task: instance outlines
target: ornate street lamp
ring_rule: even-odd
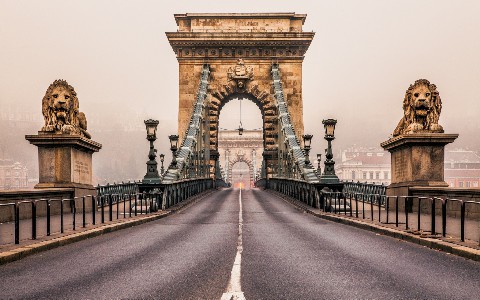
[[[303,135],[304,146],[305,156],[305,164],[308,166],[310,163],[309,158],[309,154],[311,147],[311,141],[313,137],[313,135],[308,134],[304,134],[306,135]]]
[[[164,160],[165,156],[164,154],[160,154],[159,157],[160,157],[161,165],[161,172],[160,172],[163,176],[164,172]]]
[[[335,173],[334,167],[335,163],[333,159],[333,155],[331,142],[335,139],[334,135],[335,127],[337,120],[333,119],[322,120],[325,130],[325,138],[328,143],[328,147],[326,153],[326,159],[324,163],[324,172],[320,178],[320,182],[325,183],[338,183],[339,180]]]
[[[317,164],[318,162],[317,170],[317,174],[321,174],[321,158],[322,154],[317,154]]]
[[[157,150],[154,147],[154,142],[157,138],[156,137],[156,132],[159,121],[150,119],[144,121],[146,127],[147,135],[147,139],[150,143],[150,150],[148,155],[149,159],[147,162],[147,172],[143,179],[143,183],[160,183],[160,177],[158,173],[157,167],[157,163],[155,159]]]
[[[173,164],[175,168],[177,164],[176,161],[176,152],[178,149],[178,142],[179,136],[177,135],[171,135],[169,136],[170,144],[170,150],[172,151],[173,163]]]

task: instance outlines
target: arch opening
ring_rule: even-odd
[[[264,124],[262,111],[255,102],[248,98],[239,99],[238,97],[243,95],[238,95],[231,97],[222,104],[219,108],[218,129],[218,139],[217,148],[219,156],[219,160],[222,176],[226,182],[238,188],[241,181],[243,188],[251,188],[255,180],[259,175],[263,157],[262,156],[264,148]],[[242,125],[244,129],[242,136],[239,133],[238,128],[240,120],[240,101],[242,106]],[[238,163],[246,164],[248,169],[243,164],[243,168],[236,165]]]

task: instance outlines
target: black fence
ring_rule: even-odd
[[[8,233],[13,224],[13,235],[15,244],[19,244],[22,237],[21,232],[25,234],[25,230],[20,231],[22,226],[29,226],[31,229],[30,239],[34,240],[41,236],[49,236],[53,233],[64,233],[66,229],[75,231],[80,227],[84,228],[109,221],[127,218],[141,214],[149,214],[158,210],[161,205],[162,199],[162,193],[138,193],[134,194],[114,194],[96,197],[90,195],[82,197],[76,197],[72,199],[51,199],[29,200],[19,201],[14,203],[0,204],[0,206],[4,206],[11,207],[14,212],[14,221],[1,224],[0,226],[7,226],[6,230],[1,230],[2,233]],[[21,213],[25,214],[29,214],[30,218],[24,219],[19,218]],[[52,208],[55,207],[60,212],[57,214],[52,214]],[[40,228],[43,234],[37,234]],[[39,212],[41,212],[42,217],[39,216]],[[40,211],[38,207],[45,211]],[[42,229],[38,226],[44,226]],[[98,203],[98,209],[96,209]]]
[[[351,217],[360,218],[387,224],[395,224],[395,227],[403,226],[405,230],[415,231],[420,234],[427,233],[432,236],[440,235],[445,238],[447,234],[448,219],[450,218],[451,224],[457,225],[457,232],[451,232],[451,234],[460,237],[460,241],[464,242],[467,231],[466,223],[470,222],[474,225],[470,227],[475,232],[475,223],[478,229],[478,220],[474,219],[470,221],[466,218],[466,212],[468,208],[475,210],[476,206],[480,205],[480,202],[446,198],[432,197],[400,196],[389,196],[377,194],[349,193],[338,193],[324,193],[320,196],[325,198],[326,205],[322,208],[326,212],[347,215]],[[461,211],[459,218],[449,217],[449,210]],[[472,240],[477,238],[480,245],[480,237],[471,236]]]
[[[90,195],[66,199],[42,199],[24,200],[10,203],[0,204],[0,206],[13,211],[13,222],[0,223],[0,244],[7,244],[12,243],[19,244],[21,240],[30,239],[34,240],[42,236],[49,236],[55,233],[63,233],[67,230],[76,230],[112,221],[129,218],[140,215],[150,214],[159,210],[164,210],[204,191],[215,187],[212,179],[188,179],[181,181],[165,184],[143,184],[139,182],[115,184],[97,187],[97,196]]]

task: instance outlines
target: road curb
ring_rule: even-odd
[[[59,247],[97,236],[142,224],[160,219],[179,212],[202,199],[206,196],[210,195],[214,190],[207,191],[178,204],[170,209],[131,220],[121,221],[117,223],[107,224],[80,232],[73,233],[58,237],[48,240],[20,247],[0,253],[0,265],[15,261],[31,255]]]
[[[346,217],[320,212],[315,212],[308,206],[302,202],[271,190],[269,191],[281,197],[284,201],[288,202],[306,212],[319,218],[367,230],[398,239],[418,244],[433,249],[438,250],[476,261],[480,261],[480,250],[475,249],[440,240],[433,238],[424,238],[404,231],[386,227]]]

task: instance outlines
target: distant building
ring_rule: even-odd
[[[19,162],[13,162],[13,160],[7,159],[0,159],[0,190],[9,190],[13,189],[26,188],[28,185],[28,169]]]
[[[341,162],[336,162],[336,174],[342,180],[346,181],[365,182],[388,185],[391,183],[391,158],[389,153],[377,148],[350,148],[342,152]],[[473,151],[465,150],[452,150],[445,151],[444,180],[448,183],[450,187],[463,188],[476,188],[480,187],[480,156]]]
[[[465,150],[452,150],[445,152],[445,180],[449,185],[450,187],[467,188],[478,188],[480,185],[480,156],[475,153],[476,152]]]
[[[390,155],[382,149],[374,148],[350,148],[342,152],[341,162],[336,162],[336,173],[340,180],[346,181],[363,182],[388,185],[391,183],[391,170]]]
[[[260,172],[260,167],[262,159],[263,145],[263,132],[260,130],[244,130],[241,136],[238,130],[220,130],[218,140],[218,150],[220,154],[220,162],[225,173],[226,180],[235,187],[239,187],[240,185],[245,188],[252,187],[256,177],[258,177]]]

